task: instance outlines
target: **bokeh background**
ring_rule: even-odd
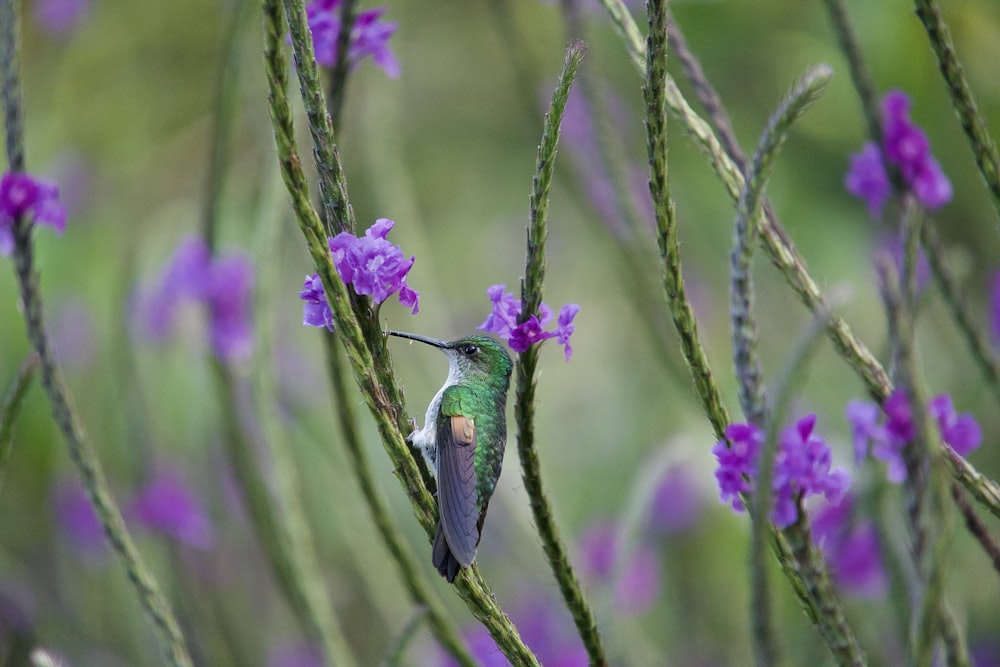
[[[22,54],[29,170],[58,179],[70,218],[63,238],[41,231],[36,242],[48,323],[75,400],[117,495],[206,665],[310,665],[301,636],[256,545],[224,456],[221,409],[207,365],[209,350],[202,313],[190,308],[169,341],[145,341],[131,325],[136,287],[155,278],[180,238],[199,230],[205,203],[223,39],[236,4],[203,0],[108,3],[63,0],[52,19],[52,0],[22,1]],[[581,13],[588,49],[581,80],[605,106],[605,138],[630,176],[631,204],[647,224],[639,235],[626,235],[576,98],[571,100],[551,200],[546,302],[581,304],[569,363],[552,343],[542,352],[537,430],[543,476],[560,528],[581,566],[615,665],[749,665],[748,520],[718,503],[710,429],[696,402],[665,310],[645,185],[640,79],[604,14],[586,2]],[[350,78],[339,145],[360,227],[386,216],[398,222],[389,238],[418,259],[407,279],[422,295],[419,315],[388,302],[380,313],[385,326],[450,339],[472,331],[490,312],[485,289],[499,282],[516,291],[521,274],[531,178],[544,110],[570,34],[560,4],[526,0],[416,3],[388,1],[385,18],[399,24],[391,43],[402,68],[397,80],[365,61]],[[238,25],[230,140],[218,203],[220,249],[250,253],[257,270],[256,328],[270,348],[245,366],[273,373],[327,585],[360,665],[376,664],[414,613],[358,494],[334,425],[318,330],[303,328],[297,292],[312,269],[277,172],[265,96],[259,9],[253,6]],[[827,62],[836,72],[826,94],[797,125],[778,162],[767,194],[818,283],[840,300],[846,320],[885,362],[886,330],[871,259],[892,231],[843,190],[848,159],[866,139],[861,111],[822,3],[793,0],[677,0],[673,13],[718,90],[748,153],[789,84],[811,64]],[[117,561],[88,528],[72,466],[38,385],[24,404],[0,497],[0,659],[15,631],[29,631],[73,665],[155,665],[161,656]],[[1000,261],[997,221],[911,3],[887,0],[847,3],[878,89],[902,88],[954,188],[954,200],[931,217],[984,327],[990,323],[989,285]],[[678,124],[671,122],[670,169],[686,277],[710,360],[732,413],[738,414],[729,349],[727,285],[734,210],[723,188]],[[557,645],[548,664],[575,665],[572,629],[534,532],[512,442],[479,553],[481,569],[523,630]],[[931,392],[951,394],[958,410],[975,414],[986,438],[971,460],[984,475],[1000,478],[997,410],[940,299],[930,288],[919,321],[920,368]],[[881,462],[855,469],[844,405],[865,389],[825,343],[796,392],[795,417],[813,411],[839,465],[852,470],[857,491],[881,485]],[[948,597],[983,665],[1000,665],[999,579],[969,535],[957,529]],[[1000,127],[1000,7],[990,0],[956,0],[942,3],[970,81],[990,128]],[[762,258],[755,271],[765,373],[774,383],[810,318],[776,271]],[[892,616],[900,601],[878,588],[844,593],[850,618],[875,664],[898,664],[903,639]],[[353,396],[384,494],[457,623],[472,628],[472,618],[430,566],[430,549],[407,507],[363,405]],[[390,343],[409,412],[420,419],[448,369],[437,351]],[[780,640],[793,664],[825,664],[825,650],[775,569],[773,580]],[[0,271],[0,386],[8,385],[28,350],[12,271]],[[166,473],[170,508],[191,501],[187,539],[149,529],[136,506]],[[404,652],[404,665],[446,665],[423,628]],[[887,489],[889,525],[904,525],[898,489]],[[622,553],[608,554],[608,536],[625,525]]]

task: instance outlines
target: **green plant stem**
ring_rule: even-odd
[[[832,74],[828,67],[822,66],[811,70],[798,81],[771,117],[762,135],[748,172],[745,187],[739,201],[734,228],[735,244],[730,256],[731,276],[731,315],[734,361],[741,405],[748,421],[768,430],[755,484],[758,489],[771,489],[775,456],[777,452],[778,424],[771,419],[757,346],[759,335],[753,312],[754,294],[751,266],[757,231],[752,221],[756,221],[759,206],[778,151],[793,123],[819,95]],[[771,493],[757,493],[753,495],[751,569],[752,588],[751,613],[753,619],[756,661],[761,667],[780,663],[772,621],[770,599],[765,566],[765,538],[771,512]]]
[[[17,375],[0,402],[0,496],[2,491],[7,468],[13,449],[13,431],[15,422],[32,381],[36,375],[40,362],[37,352],[31,352],[19,368]]]
[[[356,18],[357,0],[342,0],[339,9],[339,15],[341,24],[337,39],[336,50],[336,60],[330,78],[328,101],[328,106],[330,113],[332,130],[336,133],[341,127],[341,119],[345,101],[350,68],[349,53],[352,32]]]
[[[391,367],[377,368],[346,287],[334,267],[324,236],[323,225],[310,203],[308,184],[297,152],[287,92],[286,62],[282,51],[283,35],[281,13],[277,0],[263,0],[264,56],[269,106],[279,167],[288,192],[295,217],[321,281],[334,317],[338,336],[346,352],[362,396],[374,419],[383,445],[399,480],[410,501],[415,518],[430,538],[436,528],[437,512],[423,476],[403,438],[399,423],[406,421],[401,402],[394,398],[401,395],[392,378]],[[474,615],[487,629],[504,655],[516,665],[537,666],[538,662],[500,607],[474,564],[459,575],[453,588]],[[293,48],[308,48],[309,57],[300,57],[298,61],[311,60],[311,44],[293,31]],[[334,189],[346,193],[346,186],[341,181]],[[370,343],[375,347],[384,347],[384,339]],[[300,1],[292,11],[297,14],[301,9]],[[390,387],[383,386],[383,377],[389,381]],[[344,206],[350,208],[345,199]]]
[[[54,419],[66,439],[71,457],[79,472],[89,500],[116,554],[121,561],[143,610],[158,636],[170,664],[176,667],[189,667],[192,663],[180,626],[152,573],[145,564],[128,531],[120,511],[108,487],[102,466],[88,439],[52,352],[44,322],[44,313],[34,263],[32,224],[25,216],[19,216],[13,224],[15,270],[28,338],[38,357],[41,381],[50,402]],[[25,161],[19,69],[19,17],[15,0],[0,0],[0,63],[5,129],[5,143],[9,171],[25,172]]]
[[[951,311],[952,316],[988,386],[1000,402],[1000,361],[992,351],[992,347],[977,322],[977,317],[963,297],[957,280],[949,269],[945,261],[940,239],[934,226],[924,224],[920,230],[920,240],[939,291]]]
[[[240,391],[233,369],[222,361],[214,359],[212,365],[225,417],[225,441],[229,461],[232,466],[258,540],[273,571],[282,593],[309,640],[321,648],[326,664],[351,666],[356,664],[333,613],[315,558],[315,548],[297,495],[298,483],[294,465],[272,437],[280,437],[272,427],[255,444],[243,422],[252,418],[248,410],[249,396]],[[256,445],[263,445],[273,471],[273,484],[269,484],[255,455]]]
[[[1000,519],[1000,485],[980,473],[963,457],[954,451],[950,446],[944,445],[945,461],[948,465],[952,475],[976,500],[993,514],[996,518]]]
[[[293,55],[301,94],[306,112],[313,148],[313,155],[317,170],[321,200],[324,213],[323,218],[336,232],[346,231],[354,233],[356,226],[354,212],[348,200],[346,178],[334,137],[334,125],[323,95],[304,4],[301,0],[284,0],[285,13],[293,45]]]
[[[518,355],[516,364],[515,393],[515,418],[517,425],[517,442],[523,477],[535,524],[551,568],[588,654],[591,666],[598,667],[607,664],[593,611],[584,595],[578,579],[570,563],[565,545],[560,538],[550,503],[543,488],[539,461],[534,438],[534,415],[538,346],[534,345]],[[545,121],[537,159],[530,202],[525,274],[521,294],[522,307],[518,323],[522,324],[538,311],[541,304],[545,269],[545,246],[547,234],[547,209],[561,121],[571,85],[584,54],[583,42],[576,42],[569,45],[560,75]]]
[[[373,476],[368,456],[356,427],[356,419],[347,390],[346,373],[336,345],[335,337],[324,332],[323,336],[325,356],[335,404],[335,410],[342,440],[350,458],[353,471],[374,523],[394,562],[414,604],[423,610],[420,619],[425,617],[431,631],[441,645],[457,662],[465,667],[475,667],[475,662],[466,649],[437,598],[428,588],[422,576],[415,556],[393,522],[390,510],[385,500],[379,492]]]
[[[948,88],[952,103],[968,139],[981,175],[990,193],[996,211],[1000,215],[1000,156],[985,120],[979,111],[974,97],[956,53],[949,29],[942,16],[937,0],[915,0],[916,13],[922,22]]]
[[[692,110],[669,75],[664,89],[667,107],[697,144],[713,169],[722,181],[732,200],[737,201],[743,186],[743,172],[718,139],[710,126]],[[813,315],[830,311],[828,304],[819,287],[808,273],[805,263],[775,217],[766,215],[758,224],[762,241],[770,259]],[[860,377],[873,397],[881,401],[891,393],[891,384],[883,368],[864,343],[857,338],[843,319],[835,315],[828,320],[827,333],[837,352]],[[621,0],[600,0],[612,19],[613,26],[625,40],[627,50],[640,75],[645,70],[645,48],[634,21]]]
[[[403,629],[390,645],[385,655],[378,667],[396,667],[402,664],[405,650],[427,615],[426,608],[418,607]],[[469,662],[462,664],[467,664],[472,667],[476,667],[476,663],[469,658]]]
[[[1000,545],[991,537],[988,527],[980,520],[958,482],[953,482],[950,488],[952,497],[962,516],[968,530],[973,537],[979,542],[997,573],[1000,574]]]

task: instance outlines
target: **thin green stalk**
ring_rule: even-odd
[[[710,126],[691,109],[669,75],[666,80],[665,93],[667,107],[677,118],[702,151],[734,201],[738,200],[743,187],[743,175],[735,160],[728,154]],[[805,263],[774,216],[767,215],[758,223],[762,240],[769,257],[785,278],[807,308],[815,315],[829,310],[827,301],[806,268]],[[837,352],[860,377],[872,395],[881,401],[891,393],[891,384],[884,370],[865,344],[857,338],[842,317],[832,316],[828,323],[827,332]],[[612,19],[612,24],[625,40],[627,50],[640,73],[645,70],[645,48],[633,19],[621,0],[600,0]]]
[[[944,445],[945,461],[948,465],[952,476],[982,505],[992,513],[996,518],[1000,519],[1000,485],[980,473],[963,457],[957,453],[949,445]]]
[[[341,120],[346,94],[350,68],[349,53],[352,32],[356,18],[356,0],[343,0],[339,8],[339,13],[341,24],[337,39],[336,50],[336,60],[330,78],[328,102],[331,120],[331,127],[335,133],[341,127]]]
[[[582,639],[593,667],[604,666],[607,662],[594,615],[570,563],[565,545],[559,535],[550,504],[543,488],[539,461],[534,438],[534,415],[538,346],[534,345],[518,355],[516,364],[515,395],[515,419],[517,423],[517,442],[523,477],[535,523],[551,568]],[[545,121],[536,164],[530,203],[525,276],[522,282],[520,324],[538,312],[541,303],[545,269],[548,201],[559,135],[559,128],[572,82],[582,60],[585,46],[581,41],[569,44],[560,76]]]
[[[356,418],[347,390],[346,375],[334,336],[323,332],[324,349],[329,378],[331,382],[337,420],[343,443],[349,455],[353,471],[374,523],[394,562],[414,604],[423,610],[421,617],[425,617],[432,632],[440,644],[457,662],[465,667],[475,667],[475,661],[469,654],[437,598],[428,588],[415,555],[394,524],[389,507],[376,485],[367,453],[356,427]]]
[[[405,420],[401,404],[392,397],[401,395],[392,378],[391,367],[377,368],[368,342],[365,338],[346,287],[334,267],[325,241],[322,223],[309,201],[308,184],[297,152],[287,90],[286,62],[282,51],[283,37],[281,14],[277,0],[262,0],[265,40],[264,59],[268,85],[268,99],[279,166],[300,230],[305,238],[308,250],[323,284],[337,329],[363,397],[375,421],[383,446],[408,497],[415,517],[429,537],[435,532],[437,515],[434,501],[400,430],[400,423]],[[500,607],[475,564],[459,575],[453,588],[474,615],[487,629],[505,656],[517,665],[536,666],[538,662]],[[392,387],[384,386],[381,378],[388,378]]]
[[[19,368],[17,375],[0,402],[0,495],[2,495],[3,484],[9,460],[13,450],[13,434],[14,424],[19,413],[24,400],[38,369],[40,361],[37,353],[31,352]]]
[[[881,111],[875,85],[865,65],[856,34],[849,20],[843,0],[824,0],[840,47],[847,59],[852,81],[860,99],[870,139],[877,145],[882,145]]]
[[[384,658],[380,662],[379,667],[397,667],[402,664],[405,650],[427,615],[427,608],[418,607],[410,619],[399,634],[389,646]],[[475,667],[476,663],[470,657],[468,663],[462,663]]]
[[[334,137],[334,125],[323,95],[304,4],[301,0],[284,0],[285,11],[292,41],[295,66],[313,145],[313,155],[318,174],[320,195],[324,211],[323,219],[337,231],[355,232],[356,226],[355,216],[347,195],[346,178]]]
[[[731,273],[731,311],[733,350],[740,401],[747,420],[768,430],[756,481],[757,488],[766,491],[753,494],[751,570],[752,576],[751,615],[753,619],[756,662],[762,666],[779,663],[777,645],[772,624],[770,600],[766,577],[764,550],[766,527],[769,522],[774,459],[777,451],[777,425],[769,417],[769,409],[757,347],[759,336],[753,312],[754,293],[751,269],[757,229],[751,221],[756,221],[759,206],[778,151],[786,138],[792,124],[818,97],[832,73],[826,65],[811,70],[796,83],[771,117],[762,135],[747,176],[746,184],[738,205],[734,229],[735,243],[730,257]]]
[[[992,537],[987,526],[980,520],[971,504],[965,495],[961,487],[957,482],[953,482],[950,488],[952,497],[962,516],[969,533],[979,542],[998,574],[1000,574],[1000,545]]]
[[[916,12],[924,26],[948,88],[954,109],[968,138],[981,175],[989,189],[995,209],[1000,215],[1000,156],[985,120],[977,107],[976,102],[957,56],[950,32],[942,16],[937,0],[915,0]]]
[[[307,637],[321,649],[326,663],[330,665],[352,665],[356,664],[333,614],[315,559],[315,551],[296,492],[297,484],[293,465],[270,438],[275,435],[273,427],[255,444],[243,422],[251,417],[247,410],[249,397],[240,393],[233,369],[216,358],[212,364],[219,395],[224,404],[221,411],[225,417],[225,444],[232,467],[255,532],[283,595]],[[257,443],[266,446],[274,473],[273,489],[264,476],[261,465],[255,454]]]
[[[67,441],[70,455],[79,472],[89,499],[114,551],[121,561],[143,610],[154,629],[170,663],[176,667],[190,667],[192,663],[180,626],[152,573],[145,564],[128,531],[121,513],[108,487],[102,467],[90,443],[53,355],[44,321],[44,312],[38,285],[39,278],[34,266],[32,223],[22,215],[13,224],[15,270],[28,338],[38,357],[42,384],[48,397],[55,420]],[[19,72],[19,16],[15,0],[0,0],[0,63],[5,129],[5,143],[9,171],[22,173],[25,169],[24,131]]]
[[[921,243],[929,262],[938,289],[952,313],[952,317],[966,341],[969,349],[988,386],[993,392],[996,398],[1000,401],[1000,360],[993,352],[992,347],[977,322],[977,317],[963,297],[957,280],[945,263],[940,239],[936,230],[932,225],[922,225],[920,231]]]

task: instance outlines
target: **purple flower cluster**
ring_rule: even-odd
[[[247,359],[252,351],[253,335],[250,316],[253,281],[253,269],[249,258],[242,254],[236,254],[213,258],[203,238],[191,236],[182,239],[164,268],[156,285],[150,289],[141,289],[135,303],[137,322],[142,333],[153,340],[163,340],[171,334],[179,307],[186,302],[202,304],[207,307],[210,321],[210,337],[213,350],[221,358],[234,361]]]
[[[66,219],[66,212],[59,199],[59,191],[56,182],[34,177],[26,173],[5,172],[0,181],[0,254],[11,255],[14,246],[13,229],[14,221],[24,216],[31,216],[35,224],[52,228],[60,236],[65,229]]]
[[[349,64],[353,69],[365,56],[371,56],[375,64],[379,67],[391,78],[398,78],[400,71],[398,61],[388,42],[398,27],[396,23],[379,21],[386,8],[376,8],[358,13],[351,31],[348,53]],[[337,42],[341,28],[340,11],[340,0],[314,0],[307,7],[308,24],[313,38],[316,59],[319,64],[328,67],[334,67],[337,59]]]
[[[616,571],[621,557],[621,532],[615,523],[608,521],[600,521],[591,525],[584,533],[580,541],[581,571],[585,579],[592,583],[602,585],[614,584],[614,599],[616,610],[623,615],[636,615],[647,611],[658,599],[662,589],[659,561],[655,550],[647,543],[640,543],[625,563],[620,566],[620,576],[615,580]]]
[[[343,232],[327,240],[335,267],[344,282],[352,285],[358,294],[371,296],[376,303],[381,303],[392,294],[398,294],[399,302],[414,314],[419,311],[419,293],[409,287],[405,278],[415,262],[415,257],[405,258],[400,248],[388,241],[386,237],[395,224],[392,220],[384,218],[377,220],[360,239],[349,233]],[[306,278],[299,296],[304,302],[303,325],[333,329],[333,317],[328,305],[322,283],[316,273]]]
[[[906,94],[898,90],[892,90],[884,96],[882,102],[882,112],[883,146],[881,151],[874,143],[868,142],[859,153],[852,156],[849,170],[845,178],[845,186],[851,194],[866,201],[871,215],[878,217],[891,188],[883,157],[898,167],[906,184],[925,207],[932,210],[940,207],[952,199],[952,185],[931,153],[929,141],[923,131],[911,121],[909,113],[910,101]]]
[[[87,17],[91,10],[91,0],[39,0],[33,3],[33,11],[36,22],[46,32],[55,37],[65,37],[82,23]]]
[[[173,468],[163,468],[156,471],[145,486],[132,498],[124,512],[129,523],[195,548],[206,549],[211,547],[214,539],[211,522],[199,498],[178,470]],[[96,563],[106,554],[104,530],[82,486],[76,482],[61,482],[56,486],[53,496],[53,512],[61,532],[68,542],[85,561]]]
[[[555,331],[543,330],[553,319],[553,312],[545,303],[541,304],[538,315],[534,314],[519,326],[516,321],[521,314],[521,301],[511,293],[505,291],[505,285],[493,285],[487,289],[487,294],[493,305],[492,313],[477,328],[496,335],[505,340],[515,352],[523,352],[533,344],[547,339],[556,338],[559,345],[563,345],[567,362],[572,354],[570,338],[575,329],[573,321],[580,308],[578,304],[566,304],[560,310]]]
[[[780,434],[772,481],[773,507],[771,517],[776,526],[783,529],[798,520],[797,503],[799,499],[821,493],[830,503],[837,504],[851,483],[848,473],[842,469],[831,469],[832,462],[830,448],[814,431],[816,416],[810,413],[794,425],[786,428]],[[740,496],[753,491],[761,452],[765,437],[763,431],[753,424],[738,423],[727,426],[726,439],[719,441],[712,449],[719,463],[715,475],[720,488],[720,497],[723,502],[729,502],[736,512],[744,511]]]
[[[876,527],[871,520],[856,518],[853,498],[849,493],[839,504],[827,506],[818,511],[812,521],[811,530],[814,539],[822,550],[829,564],[832,577],[840,590],[850,595],[867,598],[878,597],[884,593],[887,585],[887,576],[882,562],[881,547]]]
[[[915,438],[916,432],[908,399],[904,390],[896,390],[884,403],[881,409],[874,403],[859,401],[850,401],[846,408],[846,416],[852,427],[856,462],[860,463],[868,453],[870,443],[872,455],[888,464],[887,476],[891,482],[898,483],[906,479],[907,473],[902,451]],[[981,445],[982,433],[979,425],[970,413],[957,414],[948,395],[942,394],[930,400],[928,410],[937,423],[942,440],[962,456],[966,456]],[[880,422],[880,413],[885,413],[885,420]]]

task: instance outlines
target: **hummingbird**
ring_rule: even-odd
[[[461,567],[469,567],[475,558],[488,505],[500,474],[506,441],[506,404],[513,364],[508,353],[498,341],[485,335],[472,335],[449,342],[399,331],[386,331],[389,335],[417,341],[439,348],[449,360],[449,372],[444,384],[431,401],[427,409],[423,428],[413,430],[406,440],[420,449],[436,479],[439,520],[432,550],[432,561],[439,573],[452,584]]]

